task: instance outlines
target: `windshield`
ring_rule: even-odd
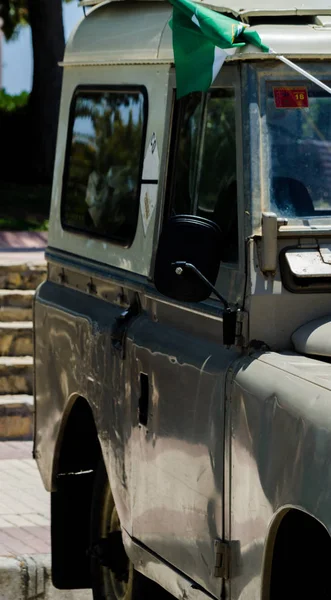
[[[331,214],[331,95],[307,81],[297,83],[267,82],[267,103],[266,118],[268,135],[270,196],[271,209],[281,216],[290,218],[301,217],[317,217]]]

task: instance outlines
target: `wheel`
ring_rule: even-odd
[[[92,501],[90,532],[91,562],[91,569],[93,600],[155,600],[173,598],[155,583],[145,577],[135,570],[125,551],[123,543],[120,523],[103,460],[100,460],[95,477]]]

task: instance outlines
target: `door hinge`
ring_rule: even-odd
[[[220,578],[229,579],[230,575],[230,568],[231,548],[229,542],[225,542],[221,540],[217,539],[214,542],[214,554],[215,558],[214,569],[214,576]]]

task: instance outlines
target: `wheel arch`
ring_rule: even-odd
[[[58,436],[56,441],[52,467],[52,477],[53,489],[56,490],[58,477],[61,473],[68,472],[74,472],[80,470],[87,470],[93,467],[98,459],[100,454],[100,447],[94,415],[90,404],[86,398],[78,394],[72,394],[67,403],[66,408],[63,414]]]
[[[54,586],[60,589],[79,589],[91,587],[89,548],[90,540],[90,518],[93,488],[96,469],[101,455],[101,450],[95,421],[91,407],[86,398],[74,394],[69,400],[62,421],[53,459],[53,491],[51,495],[51,530],[52,552],[52,578]]]
[[[271,524],[264,551],[261,593],[261,600],[275,600],[279,597],[281,582],[291,574],[293,579],[291,585],[301,585],[303,592],[307,595],[295,597],[310,597],[307,586],[306,578],[301,575],[306,563],[309,568],[309,574],[313,575],[314,568],[311,562],[322,567],[328,556],[331,560],[331,537],[325,525],[315,517],[301,508],[289,506],[283,508],[276,513]],[[283,586],[281,596],[283,600],[291,598],[293,593],[290,586]],[[314,590],[318,595],[318,584],[321,588],[321,594],[319,598],[324,599],[323,593],[325,592],[324,583],[320,578],[314,585]],[[286,572],[291,564],[291,573]]]

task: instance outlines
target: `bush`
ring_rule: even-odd
[[[5,89],[0,89],[0,111],[6,113],[11,113],[26,106],[28,102],[29,96],[29,92],[23,91],[17,95],[11,95],[6,93]]]

